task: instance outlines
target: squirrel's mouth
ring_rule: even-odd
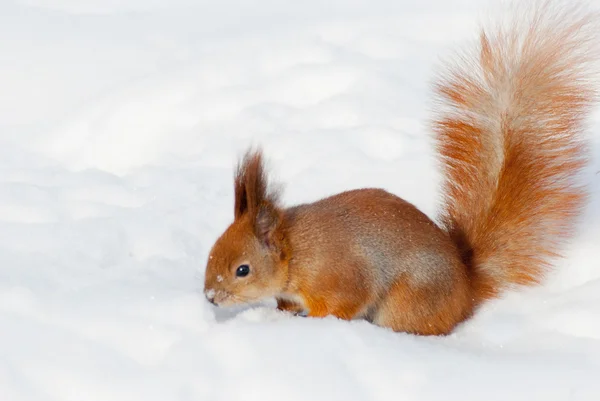
[[[222,290],[208,289],[204,291],[207,301],[218,307],[224,307],[242,304],[252,302],[252,300],[246,299],[242,297],[237,296]]]

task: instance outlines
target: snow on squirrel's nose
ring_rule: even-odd
[[[215,291],[214,289],[210,289],[205,291],[205,295],[207,299],[211,304],[216,305],[214,298],[215,298]]]

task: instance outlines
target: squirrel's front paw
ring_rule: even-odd
[[[297,303],[286,299],[277,299],[277,309],[291,314],[295,316],[305,316],[305,311],[303,307]]]

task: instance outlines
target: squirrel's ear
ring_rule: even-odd
[[[281,212],[271,204],[266,203],[260,206],[255,218],[255,234],[262,244],[270,248],[277,248],[278,242],[278,230],[282,221]]]
[[[234,185],[234,195],[235,199],[234,206],[234,217],[236,220],[242,216],[248,209],[248,198],[245,184],[243,180],[244,179],[236,178]]]
[[[249,150],[239,162],[235,173],[234,184],[235,199],[234,210],[235,219],[239,218],[246,213],[254,216],[257,212],[257,209],[261,204],[265,200],[269,197],[267,191],[267,178],[264,169],[261,152]]]

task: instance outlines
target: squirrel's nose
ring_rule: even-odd
[[[205,292],[206,299],[212,304],[215,305],[217,305],[215,301],[215,291],[213,290],[209,290]]]

